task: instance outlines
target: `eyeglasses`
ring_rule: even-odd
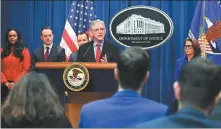
[[[190,49],[193,48],[193,45],[184,45],[185,50],[186,49]]]
[[[101,28],[99,29],[100,28],[92,30],[95,32],[99,32],[99,30],[102,31],[106,30],[104,29],[106,28]]]

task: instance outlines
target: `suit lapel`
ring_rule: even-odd
[[[102,50],[100,58],[104,57],[105,55],[106,54],[106,57],[107,55],[106,51],[107,52],[108,47],[106,42],[105,44],[105,41],[104,41]]]
[[[101,57],[105,56],[106,52],[105,54],[107,47],[107,46],[105,42],[104,42],[101,54],[100,58],[103,58]]]
[[[39,56],[40,60],[40,61],[45,62],[44,51],[44,46],[42,45],[40,49],[40,56],[39,54],[40,58]]]
[[[93,40],[91,44],[93,46],[90,47],[89,54],[89,59],[92,59],[91,62],[96,62],[95,58],[94,49],[94,45],[93,47],[94,43]]]

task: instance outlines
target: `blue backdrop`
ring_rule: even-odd
[[[151,66],[150,77],[147,83],[144,88],[142,95],[162,103],[169,104],[173,97],[172,87],[173,81],[173,75],[175,68],[176,63],[176,59],[184,55],[183,47],[183,43],[184,39],[188,36],[188,33],[197,2],[198,1],[163,1],[149,0],[141,1],[143,0],[136,1],[132,0],[116,1],[107,0],[103,1],[99,0],[94,0],[95,11],[98,18],[105,21],[106,27],[108,28],[111,19],[116,13],[122,9],[130,6],[141,5],[146,5],[155,7],[160,9],[167,13],[171,18],[174,24],[174,32],[171,38],[168,42],[161,46],[148,51],[151,58]],[[31,1],[18,1],[4,0],[1,5],[2,7],[2,12],[1,45],[4,45],[5,35],[6,29],[11,27],[16,28],[20,31],[23,39],[28,46],[31,52],[32,53],[35,48],[39,47],[42,43],[40,39],[40,32],[42,27],[46,25],[51,26],[54,32],[54,43],[59,45],[61,37],[70,6],[73,1],[43,1],[39,0]],[[105,39],[113,41],[108,31]],[[115,43],[122,51],[125,48]]]

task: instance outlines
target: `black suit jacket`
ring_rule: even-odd
[[[80,47],[78,51],[77,62],[96,62],[95,56],[94,53],[94,49],[93,45],[94,41],[91,41],[81,46]],[[106,41],[104,41],[104,42],[100,58],[102,58],[106,53],[107,59],[107,61],[110,62],[116,62],[117,55],[119,54],[119,49],[114,45],[113,44],[113,43]]]
[[[53,44],[53,45],[48,58],[48,62],[64,62],[65,60],[65,50],[59,46],[58,47]],[[32,55],[32,59],[31,64],[32,69],[35,69],[36,68],[35,65],[37,62],[45,62],[44,53],[44,49],[43,44],[42,46],[36,49]]]
[[[77,58],[77,56],[78,52],[75,52],[71,53],[71,54],[69,58],[69,62],[76,62]]]

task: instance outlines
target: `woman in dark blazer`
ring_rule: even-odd
[[[1,114],[1,127],[4,128],[71,128],[71,125],[68,119],[66,118],[64,109],[61,104],[57,95],[51,86],[47,77],[43,74],[34,72],[30,72],[19,81],[15,85],[10,92],[7,98],[2,107]]]

